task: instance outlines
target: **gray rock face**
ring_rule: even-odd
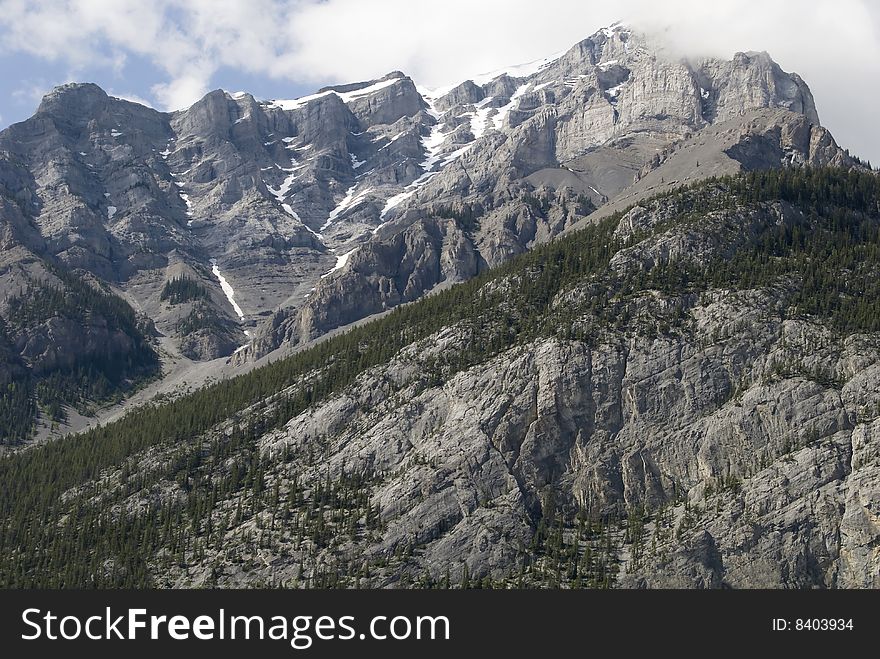
[[[638,551],[633,543],[611,534],[619,563],[614,585],[625,587],[748,588],[877,587],[880,562],[878,510],[880,441],[878,336],[862,334],[843,335],[816,321],[786,318],[778,288],[642,295],[636,315],[592,343],[540,338],[504,352],[437,385],[425,382],[429,364],[449,359],[469,344],[466,326],[448,326],[358,378],[355,383],[260,438],[268,482],[287,488],[287,473],[298,473],[299,488],[360,472],[382,474],[368,491],[382,521],[380,533],[340,547],[341,555],[366,560],[403,556],[393,569],[372,571],[370,585],[387,586],[427,573],[441,581],[445,572],[509,579],[541,520],[553,517],[553,507],[579,508],[611,516],[645,507],[654,512]],[[794,208],[772,203],[751,212],[706,216],[697,227],[675,227],[617,252],[610,266],[620,271],[684,259],[700,262],[748,238],[754,227],[791,220]],[[225,565],[218,583],[241,586],[270,578],[304,578],[282,540],[246,572]],[[669,220],[668,208],[656,201],[623,217],[616,231],[621,239]],[[685,308],[694,325],[684,333],[645,334],[637,326],[676,304]],[[201,584],[219,557],[210,553],[204,560],[167,576],[169,585]],[[328,551],[317,558],[317,565],[329,565],[339,557]],[[250,524],[229,530],[230,542]]]
[[[41,258],[60,259],[67,267],[92,274],[120,288],[137,308],[151,315],[161,332],[177,336],[180,353],[194,360],[228,355],[246,339],[242,330],[279,305],[301,302],[314,283],[333,266],[332,245],[343,245],[357,235],[355,222],[343,225],[339,239],[316,234],[346,195],[351,182],[372,151],[379,180],[411,180],[419,174],[407,161],[420,155],[417,124],[408,117],[420,115],[425,105],[410,79],[396,72],[380,81],[351,86],[343,94],[327,93],[289,112],[242,93],[234,98],[219,89],[184,111],[170,116],[108,96],[95,85],[67,85],[46,96],[35,117],[2,133],[4,198],[24,207],[17,241],[25,240]],[[158,299],[165,283],[182,268],[210,292],[206,316],[212,325],[181,335],[182,315]],[[221,289],[212,261],[232,288],[243,319]],[[416,139],[392,140],[391,125],[401,120]],[[297,210],[286,202],[298,197]]]
[[[701,62],[695,73],[701,87],[705,114],[713,121],[722,121],[741,114],[744,109],[782,107],[805,116],[810,123],[819,125],[819,119],[811,92],[805,82],[796,74],[785,74],[766,52],[757,53],[736,53],[732,60],[727,62],[712,60]]]
[[[472,81],[465,81],[438,99],[435,104],[438,110],[444,111],[463,105],[468,105],[480,102],[486,97],[486,91]],[[513,91],[509,90],[507,96]]]
[[[435,163],[387,205],[377,219],[386,221],[368,237],[367,245],[389,241],[415,223],[434,222],[438,211],[456,209],[457,222],[478,267],[493,266],[583,221],[597,205],[607,214],[657,191],[709,176],[788,165],[844,164],[852,162],[820,125],[810,91],[798,75],[785,73],[764,53],[737,54],[732,60],[674,61],[665,56],[662,46],[621,26],[597,33],[523,79],[502,75],[480,86],[471,80],[427,101],[437,122],[423,138],[430,157],[446,165],[437,170]],[[258,357],[284,344],[307,341],[335,327],[412,298],[414,281],[390,287],[380,273],[396,269],[398,260],[419,261],[421,253],[407,255],[390,245],[375,249],[360,247],[343,272],[321,280],[302,308],[291,307],[274,315],[271,324],[258,329],[253,342],[240,358]],[[420,295],[445,279],[429,276]]]
[[[396,72],[383,80],[395,80],[394,84],[384,87],[376,92],[357,96],[348,103],[348,107],[358,120],[361,126],[368,127],[379,125],[392,125],[401,118],[414,116],[427,107],[417,90],[412,80]]]
[[[262,326],[253,343],[258,349],[269,350],[284,343],[297,343],[317,337],[314,327],[338,327],[417,299],[440,282],[461,282],[477,274],[480,264],[471,242],[453,219],[414,223],[385,242],[370,242],[353,252],[348,259],[348,265],[337,277],[333,291],[343,291],[342,295],[330,295],[325,287],[319,287],[302,308],[299,315],[300,325],[292,327],[284,315],[275,316],[272,323]]]
[[[234,353],[238,363],[314,338],[339,326],[414,299],[437,286],[459,281],[575,226],[599,206],[609,209],[667,185],[743,168],[844,162],[847,158],[821,126],[808,88],[797,75],[784,73],[766,54],[740,54],[730,61],[674,62],[649,38],[619,26],[601,31],[535,70],[470,81],[444,91],[428,92],[396,70],[378,80],[328,87],[303,99],[258,101],[250,95],[214,91],[186,110],[166,115],[107,95],[95,85],[66,85],[49,94],[33,117],[0,133],[0,186],[5,201],[20,209],[16,242],[40,258],[56,259],[75,272],[87,273],[114,287],[166,337],[174,358],[209,359]],[[172,307],[158,298],[173,274],[186,271],[209,292],[196,319],[188,307]],[[22,284],[26,266],[2,274],[5,289]],[[212,262],[233,292],[231,302],[213,268]]]

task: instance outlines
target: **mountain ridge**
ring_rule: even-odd
[[[631,200],[689,180],[770,165],[843,165],[854,162],[819,125],[812,96],[799,77],[786,74],[766,55],[738,55],[728,62],[708,60],[690,64],[663,59],[643,36],[619,25],[597,32],[560,55],[519,67],[520,79],[504,73],[481,84],[463,82],[439,95],[423,94],[413,80],[395,70],[380,79],[330,87],[292,101],[257,101],[252,95],[213,91],[185,110],[167,114],[113,98],[92,84],[64,86],[48,94],[35,116],[0,133],[5,189],[16,212],[5,217],[11,236],[2,290],[19,292],[41,277],[42,262],[67,269],[124,298],[151,328],[164,372],[201,371],[199,362],[231,358],[233,370],[269,354],[292,349],[326,333],[473,276],[584,222],[597,207],[612,209]],[[161,296],[172,280],[205,293],[189,298]]]

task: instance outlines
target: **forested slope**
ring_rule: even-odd
[[[113,424],[0,460],[0,582],[7,586],[147,586],[151,585],[414,586],[864,586],[877,585],[876,514],[878,451],[874,428],[878,407],[880,184],[875,174],[856,170],[807,168],[764,171],[709,181],[663,195],[515,258],[506,264],[271,365],[171,401],[137,409]]]

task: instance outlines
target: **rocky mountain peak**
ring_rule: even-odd
[[[728,119],[746,109],[781,107],[806,116],[813,125],[821,125],[811,90],[799,75],[783,71],[767,52],[752,52],[736,52],[731,60],[705,59],[693,65],[694,75],[701,85],[701,92],[705,100],[706,118],[712,121]]]
[[[594,210],[616,208],[644,195],[695,179],[752,168],[847,162],[830,135],[812,128],[819,122],[808,86],[798,76],[784,72],[766,53],[741,53],[729,60],[672,58],[650,37],[619,24],[600,30],[558,55],[481,75],[431,92],[397,69],[372,80],[330,86],[296,99],[258,100],[246,92],[213,91],[186,109],[168,114],[109,96],[94,84],[65,85],[47,95],[35,117],[0,133],[0,148],[16,155],[0,181],[31,216],[40,234],[22,240],[46,257],[116,286],[152,320],[181,359],[254,358],[416,299],[436,286],[465,280],[575,226]],[[194,299],[175,305],[160,297],[167,283],[183,277]]]
[[[239,117],[238,106],[244,97],[235,98],[221,89],[216,89],[207,94],[187,109],[179,113],[181,118],[180,130],[201,135],[227,131]]]
[[[102,88],[92,83],[69,83],[55,88],[44,96],[34,116],[49,118],[62,128],[75,132],[84,129],[87,124],[101,123],[106,117],[115,100],[110,98]]]
[[[325,86],[318,90],[317,94],[323,94],[329,92],[347,93],[365,90],[383,82],[390,82],[410,78],[402,72],[395,70],[379,78],[366,81]]]
[[[105,102],[109,98],[107,94],[101,87],[94,83],[67,83],[56,87],[43,96],[37,112],[49,112],[56,109],[62,109],[66,111],[87,110],[94,110],[97,105]]]
[[[486,264],[496,264],[559,232],[570,220],[522,203],[523,195],[572,195],[600,207],[632,188],[640,193],[715,174],[801,163],[839,163],[848,159],[825,131],[821,130],[810,90],[799,76],[785,72],[765,53],[741,53],[728,60],[714,58],[686,59],[674,55],[656,38],[619,24],[598,31],[558,56],[485,74],[435,92],[421,90],[430,118],[417,132],[426,157],[420,164],[424,172],[386,202],[373,235],[333,276],[322,280],[290,324],[277,319],[257,332],[256,344],[275,347],[287,341],[309,340],[323,331],[408,300],[443,281],[466,278]],[[469,235],[452,237],[436,214],[469,218],[466,225],[478,227]],[[349,217],[376,213],[367,205],[344,213]],[[372,184],[354,182],[353,198]]]

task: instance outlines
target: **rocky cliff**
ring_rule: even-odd
[[[0,561],[3,583],[104,585],[350,587],[488,586],[603,587],[878,587],[878,498],[878,264],[876,242],[880,232],[880,182],[874,172],[813,167],[741,174],[662,193],[451,287],[277,363],[162,406],[140,409],[114,425],[0,463],[0,474],[17,496],[0,500],[6,535],[19,544]],[[54,469],[51,485],[39,485],[44,464]],[[31,523],[33,514],[58,524]],[[143,538],[120,546],[116,537]]]

